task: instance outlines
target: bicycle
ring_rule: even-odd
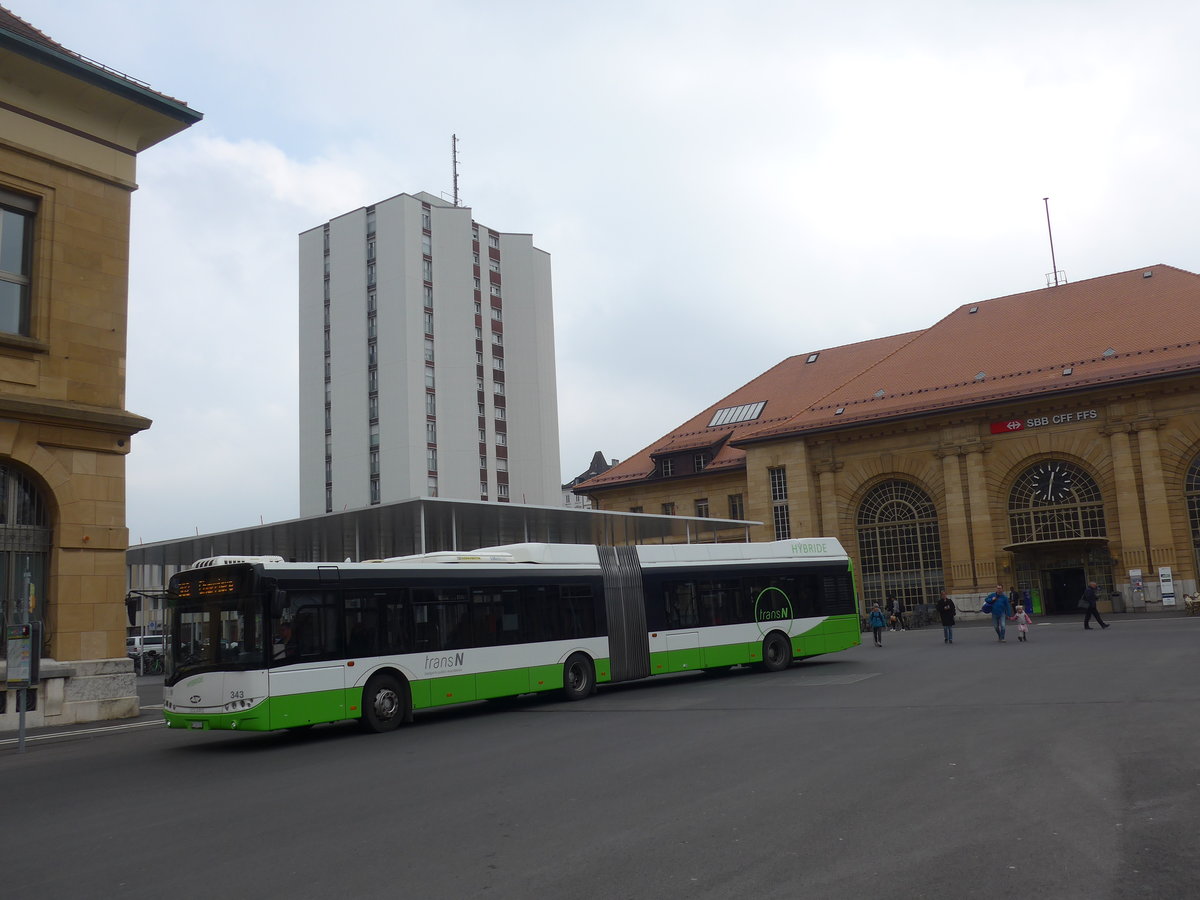
[[[153,651],[148,651],[143,654],[139,660],[140,675],[154,675],[163,674],[164,670],[164,665],[162,655]]]

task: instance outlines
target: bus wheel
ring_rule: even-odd
[[[365,730],[378,733],[394,730],[408,718],[407,697],[405,687],[398,678],[390,674],[382,673],[371,678],[364,689],[361,700],[362,713],[360,724]]]
[[[564,665],[564,684],[563,691],[565,699],[572,701],[580,700],[589,696],[595,690],[595,670],[591,659],[585,653],[575,653],[567,659]]]
[[[764,669],[769,672],[776,672],[784,670],[791,665],[793,655],[791,643],[782,633],[775,631],[767,635],[763,642],[762,653],[762,664]]]

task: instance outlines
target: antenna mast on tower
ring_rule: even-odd
[[[1046,275],[1047,286],[1057,286],[1061,283],[1066,283],[1065,273],[1057,269],[1052,233],[1050,223],[1050,217],[1048,205],[1048,197],[1044,197],[1044,201],[1052,262],[1053,272]]]
[[[452,134],[452,161],[453,195],[453,204],[455,207],[459,206],[458,167],[457,138],[456,134]]]

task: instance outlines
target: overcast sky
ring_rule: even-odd
[[[584,471],[596,449],[623,460],[789,355],[930,326],[960,304],[1044,287],[1051,264],[1043,197],[1049,196],[1058,267],[1073,281],[1162,262],[1200,272],[1200,118],[1197,114],[1199,4],[1192,2],[801,2],[393,2],[282,0],[0,0],[51,38],[203,111],[203,122],[141,154],[133,210],[127,408],[155,420],[128,457],[128,523],[133,544],[233,529],[297,516],[297,234],[344,212],[405,192],[452,190],[450,134],[460,137],[460,194],[478,222],[502,231],[527,232],[552,257],[563,480]],[[1021,335],[997,351],[1019,353]]]

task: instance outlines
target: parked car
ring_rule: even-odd
[[[127,637],[127,657],[137,660],[145,650],[161,655],[164,651],[164,637],[160,635],[140,635]]]

